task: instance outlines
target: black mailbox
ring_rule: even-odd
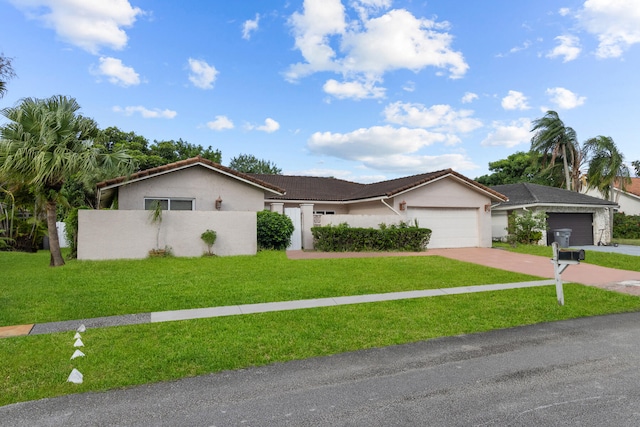
[[[558,253],[558,260],[567,260],[580,261],[585,260],[585,251],[583,250],[559,250]]]

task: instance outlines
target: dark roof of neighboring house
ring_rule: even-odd
[[[351,201],[393,196],[416,187],[432,182],[444,177],[450,176],[479,191],[487,192],[494,200],[503,201],[507,198],[498,192],[476,182],[450,169],[367,184],[357,183],[334,178],[318,177],[257,174],[248,174],[258,179],[285,189],[287,194],[280,196],[271,196],[270,199],[293,200],[326,201]]]
[[[215,169],[221,172],[252,183],[279,193],[283,193],[286,191],[271,183],[262,181],[248,174],[242,173],[201,157],[196,157],[187,159],[145,170],[134,173],[128,176],[123,176],[103,181],[96,185],[99,190],[106,187],[116,186],[120,184],[125,184],[128,182],[150,177],[186,167],[199,164]]]
[[[594,197],[588,196],[584,194],[559,188],[530,183],[518,183],[516,184],[511,184],[492,186],[492,189],[507,196],[509,200],[499,205],[502,207],[510,206],[533,205],[589,205],[610,206],[617,206],[616,203]]]

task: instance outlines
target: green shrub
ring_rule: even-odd
[[[640,215],[626,215],[623,213],[614,213],[613,220],[613,237],[623,239],[640,239]]]
[[[514,212],[509,216],[507,230],[510,236],[507,240],[525,244],[535,244],[542,239],[543,233],[547,227],[547,214],[541,211],[535,212],[527,210],[522,213]]]
[[[345,251],[423,251],[427,247],[431,234],[431,229],[419,228],[416,224],[412,226],[402,221],[399,225],[393,224],[388,226],[384,223],[379,225],[379,229],[369,228],[351,228],[346,222],[337,226],[315,227],[311,229],[314,239],[314,245],[317,250],[329,252]]]
[[[207,245],[208,251],[207,255],[213,255],[212,248],[217,238],[217,234],[214,230],[208,229],[206,231],[201,234],[201,238],[205,243]]]
[[[257,213],[257,241],[259,249],[267,249],[284,250],[289,246],[294,229],[294,226],[290,218],[285,215],[270,211],[265,210]]]

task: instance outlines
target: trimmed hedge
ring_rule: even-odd
[[[380,224],[380,229],[368,228],[351,228],[348,224],[344,223],[337,226],[314,227],[311,229],[314,239],[314,246],[316,250],[328,252],[355,251],[411,251],[416,252],[426,250],[432,230],[409,225],[402,222],[398,225],[392,225]]]
[[[289,246],[294,229],[294,225],[288,216],[270,211],[265,210],[257,212],[257,244],[260,249],[265,249],[284,250]]]
[[[614,213],[613,222],[613,238],[630,239],[640,239],[640,215],[626,215],[623,213]]]

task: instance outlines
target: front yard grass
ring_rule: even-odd
[[[82,334],[86,357],[72,360],[73,332],[0,339],[0,405],[73,393],[105,390],[273,363],[502,328],[588,316],[640,310],[640,298],[569,283],[565,288],[566,306],[557,306],[554,286],[550,286],[353,305],[141,325],[91,329]],[[283,253],[263,252],[254,257],[179,259],[153,259],[136,261],[70,262],[64,268],[48,268],[48,253],[34,255],[0,253],[0,271],[10,279],[0,282],[0,310],[4,324],[28,323],[141,312],[272,301],[521,281],[535,278],[432,256],[290,261]],[[85,374],[83,385],[65,382],[73,367]]]
[[[0,326],[57,321],[172,310],[378,293],[536,280],[531,276],[508,272],[433,256],[344,259],[288,260],[284,252],[264,251],[254,256],[186,258],[153,258],[141,260],[94,261],[71,261],[61,268],[48,268],[48,252],[41,251],[37,254],[0,252],[0,269],[2,276],[0,283]]]

